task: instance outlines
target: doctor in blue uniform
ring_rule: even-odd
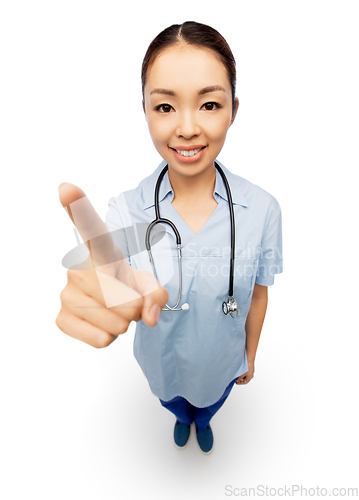
[[[161,32],[148,47],[142,66],[143,109],[153,143],[163,160],[136,188],[116,195],[110,199],[105,222],[116,246],[120,248],[133,269],[148,270],[167,290],[169,309],[175,305],[181,292],[178,310],[157,310],[157,324],[150,326],[143,320],[137,321],[134,344],[134,354],[154,394],[162,405],[175,415],[174,442],[178,448],[184,448],[188,442],[192,421],[201,452],[208,454],[213,450],[214,439],[210,420],[226,400],[234,384],[241,385],[248,383],[253,376],[255,356],[267,306],[267,287],[274,284],[274,275],[282,272],[281,210],[277,200],[263,189],[233,172],[240,172],[242,166],[236,157],[224,164],[219,161],[218,157],[238,110],[238,100],[235,96],[236,71],[233,55],[225,39],[211,27],[196,22],[187,22],[180,25],[173,25]],[[171,222],[155,224],[149,238],[153,262],[145,244],[146,229],[156,217],[155,194],[159,176],[166,167],[157,192],[160,217]],[[223,303],[228,302],[231,261],[233,266],[233,294],[236,304],[236,313],[224,314]],[[136,150],[133,173],[136,177],[136,164],[148,166],[146,155]],[[180,236],[181,263],[179,267],[177,237],[171,223],[175,226]],[[232,204],[220,170],[227,180]],[[129,122],[129,129],[136,135],[136,127]],[[230,213],[233,208],[234,228]]]
[[[194,420],[201,450],[207,453],[213,449],[213,433],[208,421],[224,402],[235,382],[241,383],[241,379],[249,370],[246,352],[246,323],[255,286],[266,287],[274,284],[274,274],[282,272],[281,212],[277,200],[264,190],[230,171],[214,155],[223,144],[225,133],[233,122],[239,101],[225,95],[230,85],[228,71],[214,46],[208,47],[208,29],[202,27],[204,46],[192,45],[193,36],[199,39],[202,30],[189,24],[185,26],[171,27],[150,45],[143,66],[144,109],[154,144],[164,159],[155,171],[139,183],[138,187],[110,200],[106,223],[132,267],[151,270],[142,232],[135,229],[148,226],[155,218],[154,192],[158,178],[164,167],[168,168],[160,184],[158,196],[160,216],[173,222],[181,235],[182,303],[188,304],[188,309],[177,311],[163,311],[156,326],[151,328],[141,321],[137,323],[134,344],[134,354],[153,392],[164,406],[176,415],[175,442],[181,448],[187,443],[190,423]],[[169,306],[176,304],[179,287],[179,280],[175,233],[168,223],[154,227],[150,236],[157,278],[169,291]],[[236,235],[233,295],[238,303],[238,316],[234,317],[223,314],[222,303],[227,300],[231,245],[231,231],[228,196],[223,179],[215,167],[214,160],[221,167],[229,183],[233,205]],[[203,196],[209,207],[208,217],[200,228],[194,224],[192,229],[185,221],[194,198]],[[132,257],[128,242],[132,238],[134,228],[138,245]],[[171,45],[163,45],[177,36],[180,30],[184,39]],[[173,204],[176,196],[185,198],[178,206],[178,212]],[[196,180],[198,192],[193,188],[192,197],[186,192]],[[235,111],[226,115],[223,110],[232,103]],[[187,146],[193,148],[189,157],[187,151],[177,152]],[[201,190],[200,177],[205,169],[204,186]],[[231,167],[237,171],[241,168],[234,159]],[[210,91],[198,96],[198,89],[206,88]],[[228,119],[223,127],[223,115]],[[210,206],[208,193],[214,202]],[[208,89],[214,82],[216,89]],[[153,56],[154,46],[158,54]]]

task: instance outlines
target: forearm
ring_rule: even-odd
[[[246,335],[246,348],[247,360],[250,362],[254,362],[261,332],[266,312],[268,300],[267,291],[267,287],[262,287],[256,284],[255,289],[256,293],[253,294],[251,305],[247,318],[245,327]]]

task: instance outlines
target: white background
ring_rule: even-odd
[[[358,413],[357,237],[358,103],[358,3],[354,1],[297,1],[145,2],[4,0],[0,8],[0,121],[2,261],[1,422],[1,497],[5,499],[170,499],[225,498],[225,487],[249,488],[264,484],[272,488],[294,484],[306,487],[357,487]],[[103,218],[109,198],[134,187],[162,161],[151,142],[141,106],[140,70],[144,54],[151,40],[167,26],[193,19],[215,27],[229,42],[237,62],[239,111],[219,158],[231,171],[259,185],[278,198],[283,214],[284,270],[269,291],[269,305],[257,356],[255,377],[246,387],[235,386],[225,405],[212,420],[216,448],[209,457],[200,453],[194,435],[185,451],[175,449],[172,439],[174,416],[160,406],[131,353],[135,325],[108,348],[99,351],[62,333],[54,323],[60,307],[59,295],[66,282],[66,271],[61,265],[62,258],[76,243],[71,222],[59,203],[57,187],[64,180],[81,186]]]

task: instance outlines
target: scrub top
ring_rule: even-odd
[[[179,311],[162,311],[156,327],[149,327],[141,320],[137,322],[134,341],[134,355],[147,379],[152,393],[163,401],[168,401],[180,395],[197,407],[207,407],[217,402],[230,382],[248,371],[245,345],[246,341],[245,323],[250,307],[254,284],[269,286],[274,283],[274,275],[282,272],[282,239],[280,206],[273,196],[258,186],[241,177],[230,172],[223,164],[216,160],[225,173],[231,190],[235,221],[235,252],[234,297],[237,301],[239,310],[237,318],[223,314],[221,303],[228,300],[231,242],[230,214],[226,187],[217,169],[213,195],[218,204],[214,211],[198,233],[194,233],[171,204],[174,195],[167,171],[162,180],[159,192],[160,217],[172,220],[181,235],[182,267],[182,294],[180,305],[187,302],[190,309]],[[109,200],[109,209],[106,215],[106,223],[114,241],[134,268],[147,270],[153,274],[145,244],[145,231],[150,222],[155,219],[154,195],[157,178],[167,162],[163,161],[153,173],[141,181],[137,187]],[[175,234],[168,224],[156,224],[151,233],[151,245],[158,280],[169,292],[168,304],[172,307],[176,304],[179,290],[178,258]]]

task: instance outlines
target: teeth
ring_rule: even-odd
[[[176,150],[178,153],[184,156],[192,156],[197,153],[202,149],[200,148],[198,149],[187,151]]]

